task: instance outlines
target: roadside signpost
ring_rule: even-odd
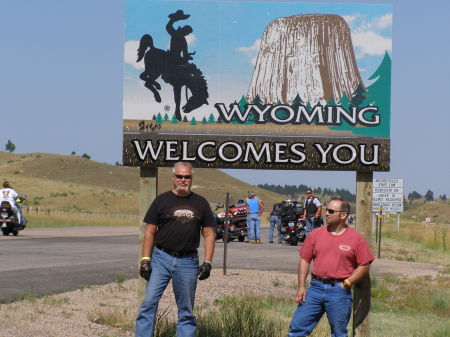
[[[378,258],[380,258],[381,242],[381,232],[382,218],[391,214],[397,214],[397,232],[400,228],[400,214],[403,210],[404,186],[404,181],[400,178],[381,178],[373,180],[373,194],[372,211],[376,217],[376,241],[378,244]]]

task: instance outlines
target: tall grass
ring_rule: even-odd
[[[401,222],[400,229],[398,232],[397,227],[397,221],[389,218],[383,221],[385,221],[382,226],[382,237],[392,238],[398,240],[419,243],[425,248],[435,250],[449,251],[450,235],[450,226],[438,224],[428,224],[406,221]]]

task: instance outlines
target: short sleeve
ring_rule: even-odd
[[[375,258],[367,243],[364,238],[364,237],[360,236],[356,252],[356,262],[358,266],[368,264],[374,261]]]
[[[143,221],[148,224],[158,225],[159,213],[159,209],[157,200],[159,199],[157,197],[152,203],[145,216]]]
[[[205,199],[205,211],[203,219],[202,227],[214,227],[215,221],[211,208],[208,202]]]
[[[312,261],[313,255],[313,249],[315,238],[314,232],[313,230],[306,238],[301,248],[300,249],[300,257],[309,263]]]
[[[317,198],[315,198],[314,201],[315,206],[317,207],[321,207],[322,205],[319,199]]]

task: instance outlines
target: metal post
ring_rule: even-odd
[[[381,234],[382,230],[383,212],[382,207],[380,207],[380,211],[379,220],[380,221],[379,226],[379,230],[378,247],[378,253],[377,257],[380,258],[381,246]]]
[[[228,225],[230,224],[229,213],[229,192],[227,192],[226,195],[225,210],[224,231],[223,235],[224,247],[223,268],[223,274],[227,276],[227,269],[226,265],[227,261],[227,253],[228,233]]]
[[[145,232],[147,225],[142,221],[150,205],[157,196],[158,180],[158,168],[146,168],[140,167],[140,183],[139,206],[139,241],[138,264],[138,269],[140,266],[139,262],[140,262],[142,246]],[[137,283],[138,307],[140,306],[145,294],[145,290],[147,282],[142,277],[138,276]]]
[[[356,172],[356,215],[357,223],[355,227],[365,238],[368,243],[370,243],[372,233],[371,228],[372,198],[373,172]],[[370,280],[370,276],[368,273],[360,282],[354,286],[353,297],[354,297],[353,306],[352,336],[359,336],[370,337],[369,319],[371,283]]]
[[[399,233],[400,229],[400,213],[397,213],[397,230]]]

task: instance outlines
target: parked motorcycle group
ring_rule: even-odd
[[[248,207],[245,201],[241,199],[236,203],[229,206],[228,217],[225,211],[217,212],[224,207],[222,204],[217,204],[214,213],[216,222],[215,231],[216,240],[221,240],[225,241],[225,226],[227,229],[227,242],[236,240],[242,243],[247,236],[247,211]],[[282,242],[292,245],[297,245],[305,240],[306,236],[306,228],[305,223],[303,202],[287,200],[281,203],[280,217],[281,223],[281,229],[279,234]],[[316,226],[323,224],[320,217]]]

